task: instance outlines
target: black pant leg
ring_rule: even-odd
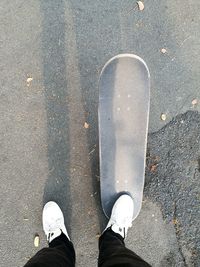
[[[111,229],[107,229],[102,235],[99,240],[99,252],[98,267],[150,267],[150,265],[143,260],[133,252],[125,247],[124,241],[122,237],[118,234],[114,233]]]
[[[68,238],[62,233],[59,237],[55,238],[49,245],[49,248],[44,248],[38,252],[37,251],[36,255],[31,258],[24,267],[74,267],[75,265],[75,251],[72,242],[68,240]]]

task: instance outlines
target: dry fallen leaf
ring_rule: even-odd
[[[144,3],[141,1],[137,1],[138,6],[140,11],[144,10]]]
[[[193,99],[192,102],[192,104],[193,106],[198,104],[198,100],[197,99]]]
[[[40,239],[38,234],[36,234],[34,240],[34,245],[35,247],[39,247]]]
[[[162,48],[161,51],[164,55],[167,51],[165,48]]]
[[[167,117],[166,114],[162,113],[161,116],[161,120],[165,121]]]
[[[84,128],[88,129],[89,127],[89,125],[86,121],[84,124]]]
[[[29,83],[34,79],[32,77],[28,77],[27,79],[27,83]]]
[[[27,87],[29,87],[33,79],[32,77],[28,77],[27,80]]]
[[[172,221],[172,222],[174,225],[178,225],[179,223],[179,222],[175,217]]]
[[[150,170],[151,172],[155,172],[157,168],[157,164],[152,165],[150,166]]]

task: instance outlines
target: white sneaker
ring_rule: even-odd
[[[64,233],[67,237],[70,241],[70,239],[65,226],[64,223],[64,217],[62,212],[59,206],[55,202],[51,201],[47,203],[46,203],[43,209],[43,213],[42,217],[43,221],[43,229],[47,237],[47,240],[49,243],[57,237],[61,235],[61,233]]]
[[[109,228],[111,228],[115,233],[119,234],[125,239],[129,227],[130,228],[132,225],[132,221],[133,217],[134,205],[133,200],[129,195],[123,194],[125,195],[120,196],[115,203],[112,209],[112,211],[110,219],[106,228],[104,231]]]

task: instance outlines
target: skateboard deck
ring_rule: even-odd
[[[138,56],[131,54],[121,54],[110,59],[105,65],[101,73],[99,83],[99,137],[100,159],[100,174],[101,196],[102,207],[106,216],[109,217],[114,203],[121,194],[126,193],[132,196],[134,203],[134,213],[133,220],[137,217],[140,211],[142,202],[145,172],[146,149],[150,99],[150,76],[148,68],[145,62]]]

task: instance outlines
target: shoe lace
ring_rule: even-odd
[[[62,228],[60,227],[61,223],[61,219],[59,218],[57,219],[47,227],[49,228],[48,231],[49,233],[53,232],[55,229]]]
[[[54,233],[53,232],[49,232],[48,236],[47,240],[48,238],[48,242],[49,242],[51,237],[53,237]]]

